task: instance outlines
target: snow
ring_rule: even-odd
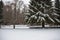
[[[59,14],[55,13],[54,13],[51,15],[60,16]]]
[[[32,12],[35,13],[32,9],[28,9]]]
[[[1,28],[13,28],[13,25],[1,25]]]
[[[31,5],[30,6],[34,8],[34,9],[39,11],[37,8]]]
[[[25,13],[25,15],[31,15],[29,13]]]
[[[4,29],[13,29],[13,25],[1,25],[1,28]],[[28,25],[15,25],[16,30],[18,28],[30,28],[26,26]]]
[[[43,17],[41,17],[42,20],[40,21],[44,20],[45,22],[45,18]]]
[[[43,4],[47,7],[51,7],[49,6],[45,4]]]
[[[60,22],[60,20],[56,18],[54,19],[58,22]]]
[[[60,40],[60,29],[0,29],[0,40]]]
[[[48,18],[53,22],[56,22],[50,17],[47,13]]]
[[[59,17],[59,15],[58,15],[56,10],[60,10],[60,9],[56,8],[54,5],[55,3],[52,3],[52,5],[50,6],[44,2],[42,1],[40,1],[41,3],[34,1],[35,4],[37,4],[38,6],[40,6],[40,9],[42,8],[42,10],[40,10],[37,7],[31,4],[29,6],[35,9],[35,10],[37,10],[37,12],[34,12],[34,10],[31,9],[31,8],[29,9],[32,12],[36,14],[30,15],[30,17],[29,18],[25,18],[29,20],[27,22],[29,23],[31,21],[31,18],[37,19],[37,21],[36,22],[38,22],[41,21],[42,22],[42,20],[46,21],[46,18],[48,18],[51,22],[55,23],[54,19],[55,20],[60,23],[60,20],[57,19],[57,17]],[[53,2],[54,0],[51,0],[51,2]],[[44,13],[42,12],[41,11],[43,10],[44,11]],[[26,16],[28,16],[27,14]],[[44,4],[44,7],[43,4]],[[60,13],[58,12],[58,13]],[[51,6],[52,6],[52,7]],[[44,10],[43,10],[44,9]],[[30,13],[29,13],[30,14]]]
[[[30,17],[33,18],[37,19],[37,16],[33,15]]]
[[[28,25],[16,25],[15,29],[16,28],[30,28],[26,26]]]
[[[38,19],[41,19],[41,17],[40,15]]]
[[[26,19],[28,19],[27,15],[25,18]]]

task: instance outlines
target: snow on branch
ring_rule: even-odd
[[[53,14],[51,15],[59,16],[59,14],[53,12]]]
[[[45,14],[40,11],[39,11],[34,15],[41,15],[45,17],[46,17],[47,14]]]
[[[25,15],[30,15],[30,13],[25,13]]]
[[[55,7],[51,7],[49,10],[53,9],[54,10],[60,10],[60,9],[59,9]]]
[[[39,11],[37,8],[31,5],[30,6]]]
[[[41,21],[44,20],[45,22],[45,18],[40,16],[39,17],[37,20],[38,23],[40,19]]]
[[[44,5],[44,6],[49,7],[51,7],[49,5],[45,4]]]
[[[47,14],[46,16],[53,22],[56,22]]]
[[[46,2],[41,1],[42,4],[44,4],[44,6],[49,7],[51,7],[45,3]]]
[[[42,7],[39,8],[43,8],[45,7],[41,4],[43,3],[39,4],[37,1],[37,5]],[[47,7],[49,6],[47,5],[46,5]],[[35,0],[34,2],[36,3]]]
[[[58,22],[60,22],[60,20],[56,18],[54,19]]]
[[[27,15],[25,18],[26,19],[28,19]]]
[[[37,2],[37,5],[41,6],[43,4],[40,4]],[[36,1],[34,1],[35,2],[36,4]]]
[[[60,10],[60,9],[59,9],[55,7],[54,9],[59,10]]]
[[[33,18],[37,19],[37,16],[33,15],[29,18]]]
[[[32,12],[35,13],[32,9],[28,9]]]
[[[59,11],[53,10],[53,12],[58,13],[60,13]]]
[[[41,21],[44,20],[45,22],[45,18],[43,17],[41,17]]]

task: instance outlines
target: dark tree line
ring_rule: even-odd
[[[0,26],[3,22],[3,13],[2,15],[3,11],[3,1],[1,0],[0,3]],[[1,25],[0,27],[1,29]]]

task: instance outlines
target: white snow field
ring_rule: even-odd
[[[0,40],[60,40],[60,29],[31,29],[25,28],[21,28],[19,29],[0,29]]]
[[[4,29],[13,29],[13,25],[1,25],[1,28]],[[15,25],[15,28],[30,28],[26,26],[28,25]]]
[[[15,25],[15,28],[24,28],[35,27],[43,27],[40,25],[41,26],[36,26],[35,24],[35,26],[23,25]],[[4,29],[13,29],[13,25],[1,25],[1,28]],[[60,25],[52,25],[54,26],[45,25],[45,27],[60,27]]]

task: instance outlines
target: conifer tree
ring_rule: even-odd
[[[59,0],[55,0],[55,7],[59,9],[60,9],[60,1]],[[60,15],[60,10],[56,10],[58,12],[56,13]],[[60,24],[59,22],[58,22],[57,23],[59,26]],[[58,18],[60,21],[60,16]]]
[[[26,18],[25,18],[27,23],[31,24],[29,25],[35,25],[33,24],[37,25],[35,24],[40,25],[42,25],[42,27],[45,27],[45,24],[53,24],[51,23],[55,24],[56,22],[60,22],[60,20],[56,18],[60,15],[57,14],[55,9],[58,9],[56,8],[52,5],[52,4],[51,0],[31,0],[30,3],[29,8],[29,12],[30,13],[26,14]]]

